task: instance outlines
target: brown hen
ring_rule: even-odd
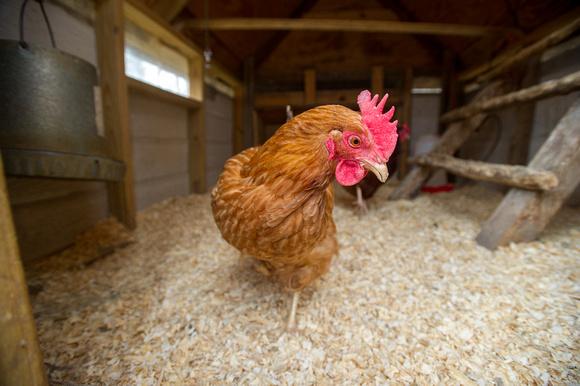
[[[369,169],[384,181],[387,175],[385,149],[378,142],[385,142],[384,132],[387,128],[368,127],[377,120],[365,124],[360,114],[342,106],[330,105],[315,108],[297,116],[286,123],[262,146],[248,149],[228,160],[212,194],[212,209],[216,223],[224,239],[239,250],[242,254],[254,257],[260,264],[260,270],[294,293],[288,326],[293,328],[299,291],[329,270],[332,257],[338,252],[335,226],[332,215],[333,207],[333,190],[331,182],[336,177],[341,184],[354,184],[361,180]],[[364,103],[371,103],[370,95],[364,94]],[[392,111],[383,116],[392,117]]]

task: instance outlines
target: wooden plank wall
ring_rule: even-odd
[[[234,100],[210,86],[206,85],[205,94],[206,122],[206,169],[207,186],[209,190],[217,181],[217,179],[223,168],[225,161],[233,155],[233,140],[232,136],[234,121]]]
[[[189,191],[187,128],[187,118],[188,112],[185,107],[164,101],[155,97],[135,92],[130,92],[129,99],[130,125],[133,138],[133,155],[135,168],[136,196],[137,206],[139,210],[170,197],[187,195]]]

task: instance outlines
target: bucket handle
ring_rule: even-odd
[[[24,15],[26,6],[29,0],[24,0],[20,9],[19,26],[19,37],[20,45],[25,49],[28,45],[24,40]],[[52,29],[44,5],[44,0],[35,0],[40,6],[42,13],[44,19],[47,26],[52,46],[55,50],[57,48]]]

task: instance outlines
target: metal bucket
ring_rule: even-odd
[[[46,18],[54,48],[44,48],[24,43],[22,29],[25,0],[21,12],[21,41],[9,40],[0,40],[0,147],[6,173],[12,175],[118,181],[124,176],[124,164],[112,158],[113,153],[110,145],[97,129],[95,109],[95,95],[99,93],[96,69],[92,64],[56,49],[49,22]]]

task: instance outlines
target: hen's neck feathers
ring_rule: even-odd
[[[327,188],[334,176],[335,162],[329,159],[329,154],[325,142],[330,131],[355,126],[360,122],[360,115],[346,107],[335,105],[328,105],[315,108],[297,116],[282,126],[258,151],[248,164],[244,174],[249,177],[257,184],[267,184],[278,185],[289,193],[293,192],[313,189],[323,191]]]

